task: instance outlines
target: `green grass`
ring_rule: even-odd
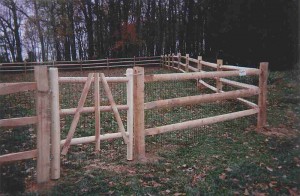
[[[121,140],[106,141],[101,143],[101,153],[96,155],[93,151],[93,145],[84,145],[72,146],[68,155],[62,159],[62,177],[49,189],[37,193],[55,195],[80,195],[84,194],[93,195],[105,194],[120,195],[229,195],[239,194],[252,195],[263,193],[270,195],[282,195],[299,194],[300,184],[300,154],[299,119],[300,109],[296,97],[300,95],[298,76],[300,72],[291,71],[287,72],[271,72],[269,77],[268,110],[268,130],[275,128],[287,130],[294,133],[293,137],[276,137],[259,133],[254,130],[256,121],[255,117],[248,117],[189,130],[173,132],[155,136],[146,137],[146,148],[149,159],[147,163],[126,162],[126,148]],[[184,107],[146,111],[146,128],[190,120],[246,109],[236,102],[228,101],[223,102]],[[146,101],[207,93],[208,91],[199,92],[192,80],[183,82],[174,82],[146,84]],[[84,115],[79,124],[76,136],[94,135],[93,115]],[[102,113],[103,130],[116,131],[116,125],[111,113]],[[72,98],[72,102],[68,102],[73,95],[68,87],[64,94],[63,103],[66,108],[75,103],[78,98]],[[72,118],[67,116],[64,120],[64,128],[63,137],[65,137]],[[115,86],[113,91],[122,97],[124,86]],[[26,191],[22,194],[35,194],[37,191]],[[158,70],[154,73],[165,73],[165,70]],[[117,101],[121,102],[125,100],[121,98]]]

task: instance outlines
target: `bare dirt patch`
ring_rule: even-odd
[[[104,162],[100,162],[99,160],[94,160],[92,163],[84,167],[85,172],[86,174],[94,170],[96,170],[100,169],[108,171],[113,172],[120,174],[125,173],[128,175],[134,175],[136,172],[134,168],[130,166],[126,165],[120,165],[112,163],[112,164]]]
[[[261,133],[267,136],[283,138],[295,138],[299,135],[299,131],[296,129],[292,129],[284,127],[266,127],[262,129]]]

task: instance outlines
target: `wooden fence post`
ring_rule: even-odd
[[[202,70],[202,66],[201,62],[202,60],[202,56],[198,56],[197,66],[198,72],[201,72]],[[197,81],[197,87],[200,88],[201,88],[201,85],[199,81],[201,78],[198,78]]]
[[[82,65],[82,60],[81,59],[79,60],[80,64],[80,70],[82,71],[83,70]]]
[[[38,150],[37,159],[37,183],[43,183],[49,181],[50,175],[50,125],[48,113],[49,99],[49,92],[48,79],[47,66],[35,66],[34,70],[35,78],[37,85],[36,102],[37,124],[37,152]]]
[[[106,61],[107,59],[107,69],[109,69],[109,58],[107,57]]]
[[[167,57],[167,64],[169,70],[170,68],[170,54],[168,54]]]
[[[163,62],[164,58],[163,60],[163,55],[161,55],[160,58],[160,66],[163,67]]]
[[[144,68],[140,67],[136,67],[133,69],[134,75],[134,91],[133,89],[134,107],[134,156],[136,160],[142,161],[146,158],[145,155],[145,138],[144,117]]]
[[[174,53],[172,53],[172,67],[174,67]]]
[[[134,121],[133,114],[134,114],[133,107],[134,104],[133,99],[133,85],[134,87],[133,78],[133,69],[127,69],[126,72],[126,77],[128,78],[127,87],[127,104],[128,108],[127,113],[127,131],[129,134],[129,141],[127,145],[127,160],[133,160],[133,119]]]
[[[100,151],[100,137],[101,131],[100,133],[101,128],[100,119],[100,89],[99,84],[100,80],[99,77],[99,73],[95,73],[94,76],[94,95],[95,105],[94,103],[95,109],[95,151],[98,152]]]
[[[181,53],[178,53],[178,61],[177,68],[179,69],[180,68],[181,58]]]
[[[134,55],[134,68],[136,65],[136,57]]]
[[[216,85],[217,91],[218,93],[222,91],[222,84],[219,77],[216,77]],[[217,59],[217,71],[221,71],[221,67],[223,64],[223,60],[221,59]]]
[[[27,61],[25,60],[24,62],[25,74],[27,74]]]
[[[259,128],[259,129],[265,126],[266,126],[267,118],[267,103],[266,105],[267,97],[267,87],[268,69],[268,62],[263,62],[261,63],[260,64],[260,70],[261,72],[259,76],[259,92],[258,101],[259,111],[257,119],[257,128]]]
[[[185,71],[188,72],[189,72],[189,54],[186,54],[186,64]]]
[[[51,96],[51,179],[59,179],[60,177],[60,142],[61,138],[60,133],[61,133],[60,128],[60,123],[59,102],[59,92],[58,73],[58,69],[56,68],[50,68],[49,71],[50,82]]]

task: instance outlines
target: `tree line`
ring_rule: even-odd
[[[254,65],[261,61],[270,61],[271,67],[281,69],[290,68],[297,62],[298,24],[298,0],[237,0],[146,0],[67,0],[0,0],[0,62],[45,61],[52,60],[63,61],[93,59],[112,57],[125,57],[159,55],[167,53],[188,53],[192,56],[202,55],[205,59],[212,60],[222,58],[227,62],[233,64]]]

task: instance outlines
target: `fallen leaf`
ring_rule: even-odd
[[[288,188],[288,190],[290,194],[290,196],[299,196],[300,194],[300,192],[296,190],[298,189],[297,188],[293,188],[293,189]]]
[[[277,182],[275,181],[271,181],[269,184],[269,185],[271,188],[276,186]]]
[[[252,194],[255,196],[266,196],[268,194],[264,193],[263,193],[256,191]]]
[[[267,167],[266,165],[266,169],[271,172],[273,172],[273,169],[271,167]]]
[[[193,186],[199,181],[204,181],[206,176],[206,174],[200,173],[202,174],[194,175],[193,178],[192,184]]]
[[[244,195],[250,195],[248,190],[246,189],[245,188]]]
[[[234,178],[231,180],[235,183],[239,183],[239,180],[235,178]]]
[[[226,176],[227,177],[225,173],[221,173],[223,174],[219,175],[219,179],[224,180],[225,180]]]
[[[230,172],[232,171],[232,169],[228,167],[225,169],[225,171]]]
[[[174,193],[174,196],[183,196],[187,194],[184,193]]]
[[[161,184],[154,181],[152,181],[152,185],[153,187],[157,187],[161,186]]]

